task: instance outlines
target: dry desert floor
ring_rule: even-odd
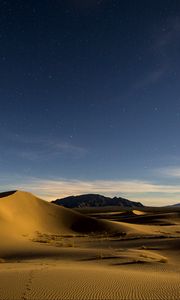
[[[28,193],[18,191],[9,193],[0,194],[0,300],[22,299],[26,300],[41,299],[95,299],[121,299],[133,300],[144,299],[180,300],[180,214],[177,209],[141,210],[122,211],[118,209],[114,211],[87,211],[75,211],[46,202]]]

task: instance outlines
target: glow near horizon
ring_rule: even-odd
[[[58,179],[45,179],[33,177],[17,177],[14,183],[9,183],[9,177],[4,177],[4,183],[0,187],[2,191],[15,189],[24,190],[31,192],[44,199],[49,201],[68,196],[72,195],[76,195],[90,193],[94,193],[101,194],[112,197],[117,196],[126,198],[130,200],[135,201],[141,202],[145,205],[156,206],[161,206],[175,204],[179,202],[180,196],[180,185],[162,184],[156,184],[153,182],[141,180],[90,180]],[[170,176],[175,177],[179,176],[179,169],[170,167],[171,168],[164,168],[164,176]],[[158,172],[163,174],[163,168]]]

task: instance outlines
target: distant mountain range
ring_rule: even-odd
[[[174,207],[180,207],[180,203],[172,205]]]
[[[57,205],[60,205],[69,208],[75,208],[94,207],[100,207],[111,206],[130,207],[143,207],[143,205],[139,202],[130,201],[130,200],[120,197],[116,197],[112,198],[103,196],[98,194],[86,194],[82,195],[76,196],[71,196],[60,199],[51,202]]]
[[[172,208],[180,208],[180,203],[178,203],[177,204],[167,205],[163,207]]]

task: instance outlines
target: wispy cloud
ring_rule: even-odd
[[[71,155],[71,157],[75,157],[77,158],[82,156],[86,154],[87,152],[84,148],[76,146],[75,145],[64,142],[51,142],[45,141],[38,145],[40,145],[40,147],[34,149],[33,147],[30,149],[20,149],[16,151],[17,156],[18,156],[25,159],[32,160],[43,160],[49,158],[56,158],[61,155]]]
[[[180,167],[169,166],[167,167],[161,168],[156,171],[162,176],[167,177],[177,178],[180,178]]]
[[[43,160],[49,158],[57,158],[58,156],[65,155],[70,155],[77,158],[83,156],[87,153],[86,149],[73,143],[73,142],[61,140],[57,138],[53,137],[52,138],[48,137],[45,137],[25,136],[17,134],[10,133],[6,135],[6,140],[14,146],[9,149],[9,152],[13,152],[13,155],[16,155],[18,157],[29,160]]]
[[[63,178],[52,180],[48,179],[34,178],[26,178],[20,179],[16,178],[18,179],[16,184],[8,184],[9,189],[18,189],[27,190],[45,199],[50,200],[67,196],[71,195],[75,195],[87,193],[96,193],[103,194],[109,196],[121,196],[126,197],[133,200],[142,200],[143,203],[151,205],[153,204],[160,205],[172,204],[177,202],[178,196],[180,192],[180,185],[168,185],[162,184],[160,185],[149,182],[137,180],[85,180],[61,179]],[[7,186],[7,185],[3,185],[3,191]]]
[[[163,28],[161,28],[161,31],[156,35],[154,44],[151,46],[155,49],[158,49],[162,51],[164,49],[170,46],[172,47],[176,41],[176,44],[178,39],[179,41],[180,29],[180,17],[172,17],[174,18],[169,18],[169,19],[166,26]]]
[[[147,86],[156,84],[157,83],[163,78],[166,73],[167,69],[164,65],[162,68],[157,69],[147,72],[143,78],[138,80],[134,85],[134,88],[138,89],[141,88],[147,87]]]
[[[155,85],[165,78],[165,77],[170,71],[172,74],[177,67],[177,63],[174,59],[173,50],[177,51],[177,41],[180,47],[180,17],[172,17],[174,18],[169,18],[164,26],[160,25],[158,29],[157,26],[154,30],[154,36],[152,40],[151,46],[149,48],[149,59],[150,61],[154,60],[154,69],[150,66],[144,74],[135,82],[134,87],[135,89],[139,89],[147,87],[151,85]]]

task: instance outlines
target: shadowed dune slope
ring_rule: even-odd
[[[135,210],[122,212],[118,211],[114,212],[91,213],[86,215],[92,216],[98,219],[100,219],[104,218],[107,220],[115,221],[120,223],[123,224],[123,223],[128,225],[132,224],[136,224],[140,226],[151,225],[159,226],[163,226],[180,225],[180,212],[175,209],[174,210],[163,212],[165,211],[160,212],[160,208],[158,212],[148,212],[139,210]]]
[[[160,225],[179,225],[180,223],[180,212],[175,212],[157,213],[153,213],[155,214],[150,213],[146,213],[137,211],[133,211],[130,215],[127,214],[125,218],[119,218],[119,221],[124,222],[138,224]]]
[[[0,198],[1,198],[12,195],[13,194],[17,191],[15,190],[11,190],[13,191],[1,192],[0,194]]]

